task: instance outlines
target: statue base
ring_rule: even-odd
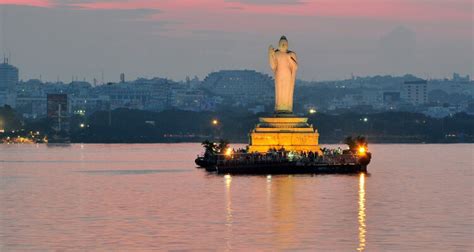
[[[259,122],[250,134],[249,152],[266,152],[272,148],[279,149],[283,148],[288,151],[308,152],[310,151],[320,153],[320,148],[318,144],[319,134],[315,128],[307,123],[308,118],[300,117],[296,117],[293,115],[284,115],[284,116],[276,114],[275,117],[265,117],[259,118]]]

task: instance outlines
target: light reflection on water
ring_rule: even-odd
[[[295,237],[293,234],[296,230],[296,211],[295,194],[295,184],[293,176],[277,176],[272,180],[273,202],[272,201],[273,209],[273,218],[275,225],[277,247],[284,250],[289,249],[297,244]]]
[[[226,251],[228,251],[232,249],[232,236],[233,238],[232,231],[232,226],[233,222],[232,215],[232,207],[231,190],[231,186],[232,178],[229,174],[224,176],[225,185],[225,189],[226,197],[225,195],[226,203]]]
[[[365,175],[366,174],[363,173],[359,174],[359,198],[358,205],[359,207],[358,212],[359,234],[359,245],[357,249],[359,251],[363,251],[365,250],[366,242],[366,234],[367,230],[366,223],[366,211],[365,207],[366,203],[365,194]]]
[[[21,250],[125,250],[236,250],[377,251],[422,250],[429,251],[452,250],[469,251],[474,249],[472,242],[474,223],[472,188],[473,174],[472,151],[474,145],[370,145],[375,158],[369,166],[370,175],[272,176],[221,176],[210,174],[194,167],[193,159],[201,150],[200,144],[147,145],[84,145],[50,148],[41,145],[0,146],[0,251]],[[443,158],[433,158],[433,152],[443,153]]]

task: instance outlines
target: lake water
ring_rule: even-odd
[[[0,145],[0,250],[111,250],[118,251],[141,250],[289,250],[354,251],[358,250],[379,251],[472,251],[474,247],[474,199],[473,195],[474,145],[463,144],[449,145],[370,145],[373,156],[368,175],[268,176],[218,176],[195,168],[194,159],[201,150],[200,144],[104,145],[77,145],[54,147],[43,145]]]

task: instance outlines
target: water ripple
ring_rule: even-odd
[[[172,169],[162,169],[158,170],[93,170],[79,171],[75,171],[75,172],[91,174],[106,175],[135,175],[146,174],[167,173],[173,173],[190,172],[190,170],[178,169],[180,170]]]

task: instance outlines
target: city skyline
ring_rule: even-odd
[[[255,69],[221,69],[210,72],[201,77],[197,76],[186,75],[182,78],[175,79],[164,76],[150,75],[152,76],[137,76],[133,78],[129,78],[125,73],[121,73],[117,76],[113,76],[109,79],[100,80],[100,77],[94,77],[92,80],[81,76],[74,75],[70,76],[70,79],[59,79],[52,80],[44,79],[40,73],[39,78],[34,77],[27,79],[21,79],[21,68],[11,62],[10,57],[4,55],[0,63],[5,66],[14,68],[17,71],[18,79],[15,83],[19,83],[40,82],[46,84],[53,84],[53,83],[66,85],[79,82],[84,82],[90,84],[94,87],[104,85],[118,83],[131,83],[143,80],[155,80],[153,79],[167,80],[178,83],[182,83],[198,81],[201,82],[214,74],[222,72],[254,72],[258,74],[262,74],[272,79],[268,72],[264,71],[259,71]],[[360,76],[352,74],[344,78],[335,79],[313,80],[308,80],[300,78],[295,79],[299,82],[310,83],[314,84],[317,83],[329,83],[334,82],[334,83],[352,80],[381,77],[397,78],[402,77],[416,78],[423,79],[423,76],[419,76],[407,73],[396,75],[384,74],[386,75],[377,74]],[[474,81],[470,75],[456,72],[451,72],[444,77],[424,79],[427,80],[439,81],[446,80],[454,80],[459,78],[467,82]]]
[[[357,76],[413,74],[425,78],[442,78],[450,76],[452,72],[473,75],[472,20],[472,2],[463,0],[458,0],[448,3],[438,0],[427,3],[423,1],[358,1],[356,9],[352,0],[340,1],[336,4],[330,1],[254,1],[250,0],[232,1],[173,1],[119,0],[97,1],[0,0],[0,51],[10,58],[11,63],[21,69],[20,78],[25,80],[42,78],[49,81],[70,81],[72,76],[90,81],[95,78],[101,81],[103,72],[105,81],[117,81],[122,71],[130,79],[159,76],[177,80],[196,75],[201,79],[211,72],[226,69],[253,69],[265,73],[270,73],[264,58],[268,45],[276,44],[282,30],[286,30],[292,48],[298,53],[302,66],[299,73],[299,79],[308,80],[348,79],[353,74]]]

